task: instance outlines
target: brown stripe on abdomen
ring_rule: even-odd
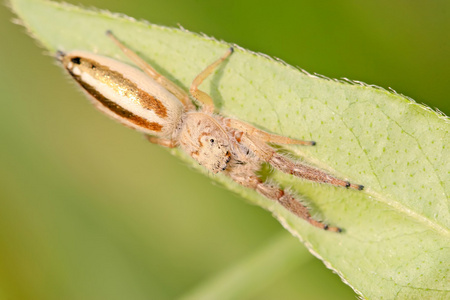
[[[157,99],[153,96],[140,89],[138,89],[138,96],[140,100],[140,103],[144,108],[152,110],[159,116],[163,118],[167,117],[167,111],[166,107],[162,104],[162,102]]]
[[[105,97],[100,93],[93,87],[85,82],[82,81],[80,77],[75,75],[71,73],[71,74],[78,83],[93,97],[103,106],[108,109],[115,114],[138,126],[157,132],[161,132],[163,127],[161,124],[155,122],[151,122],[125,109],[116,103],[112,101]]]
[[[155,114],[161,118],[165,118],[168,116],[167,109],[160,100],[141,89],[132,81],[119,72],[112,70],[108,67],[101,64],[91,59],[83,57],[79,60],[77,64],[79,68],[100,82],[110,87],[117,94],[125,97],[146,109],[154,111]]]

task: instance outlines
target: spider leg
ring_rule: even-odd
[[[250,136],[253,136],[265,142],[279,144],[285,144],[308,145],[314,145],[317,144],[313,141],[305,141],[293,139],[286,137],[269,133],[262,130],[258,129],[251,125],[245,122],[234,119],[224,118],[224,123],[228,126],[238,130],[244,132]]]
[[[275,185],[264,182],[253,173],[252,169],[245,165],[237,165],[226,172],[234,181],[248,188],[250,188],[256,191],[260,194],[279,203],[288,210],[299,217],[305,220],[314,226],[326,230],[340,233],[341,229],[337,227],[332,227],[325,224],[312,218],[308,209],[308,208],[301,203],[292,195]]]
[[[364,186],[362,185],[354,184],[334,177],[320,170],[299,162],[295,162],[278,153],[271,147],[265,143],[266,141],[260,139],[260,138],[247,135],[248,134],[243,134],[241,138],[241,142],[252,150],[259,158],[285,173],[289,174],[312,181],[320,183],[324,183],[359,190],[363,190]]]
[[[174,148],[178,146],[171,140],[148,135],[145,135],[146,139],[152,143],[156,144],[169,148]]]
[[[207,67],[199,74],[197,76],[193,81],[190,88],[190,92],[193,97],[202,104],[203,110],[204,112],[208,112],[212,113],[214,110],[214,103],[211,97],[206,93],[198,89],[198,87],[208,76],[212,74],[212,73],[225,59],[233,53],[233,48],[229,48],[225,54],[220,58]]]
[[[111,31],[108,30],[106,33],[107,36],[111,38],[114,43],[121,49],[126,56],[130,59],[149,76],[170,92],[180,100],[186,108],[186,110],[195,110],[195,107],[189,97],[187,93],[177,85],[162,75],[158,73],[155,69],[133,51],[116,38]]]

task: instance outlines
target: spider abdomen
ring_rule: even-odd
[[[137,69],[124,63],[109,58],[86,52],[74,51],[67,54],[60,53],[60,58],[64,66],[72,77],[80,84],[98,109],[127,126],[149,135],[167,138],[171,138],[181,119],[184,109],[182,103],[171,93],[165,89],[153,79]]]

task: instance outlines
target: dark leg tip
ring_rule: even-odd
[[[358,188],[358,190],[363,190],[364,188],[364,186],[363,185],[359,185]]]
[[[229,49],[232,54],[234,51],[234,47],[230,47]]]
[[[112,31],[110,30],[108,30],[104,33],[109,36],[112,35]]]
[[[63,57],[64,59],[65,53],[62,51],[58,50],[55,55],[55,56],[57,60],[62,61]]]
[[[314,146],[316,145],[316,142],[315,141],[311,141],[311,145]]]
[[[323,230],[326,230],[331,232],[335,232],[339,233],[342,232],[342,229],[338,227],[330,227],[329,225],[325,224],[323,228]]]
[[[352,185],[351,184],[350,182],[346,182],[346,183],[345,187],[348,188]]]

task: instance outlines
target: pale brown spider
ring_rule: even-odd
[[[175,84],[161,75],[135,53],[120,42],[110,31],[106,33],[133,62],[143,70],[145,74],[130,66],[112,59],[90,53],[77,51],[66,54],[59,52],[57,56],[71,75],[86,91],[97,108],[120,122],[145,134],[151,142],[167,147],[179,147],[204,167],[213,173],[222,172],[241,185],[254,190],[262,195],[279,203],[291,212],[314,226],[327,230],[338,232],[339,228],[330,226],[312,218],[307,208],[291,194],[273,184],[265,182],[256,175],[264,162],[286,173],[311,181],[360,190],[364,186],[350,183],[332,176],[320,170],[299,162],[296,162],[277,152],[267,143],[278,144],[315,145],[313,141],[301,141],[265,132],[237,119],[227,118],[214,113],[214,105],[212,97],[197,88],[225,59],[233,53],[233,48],[229,48],[224,55],[201,72],[193,81],[189,92],[201,107],[197,109],[191,101],[188,94]]]

